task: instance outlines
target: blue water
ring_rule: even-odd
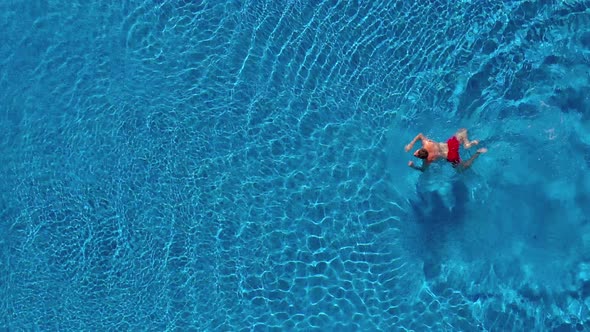
[[[23,331],[248,331],[252,330],[391,331],[579,331],[590,328],[590,180],[586,171],[590,158],[590,99],[590,5],[581,1],[251,1],[79,1],[41,0],[0,2],[0,330]],[[488,150],[467,172],[458,174],[447,164],[434,165],[423,174],[406,167],[413,157],[402,149],[418,132],[443,142],[462,126]],[[461,150],[464,160],[474,152]]]

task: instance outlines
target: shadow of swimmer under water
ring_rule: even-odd
[[[469,189],[463,181],[456,179],[448,182],[440,183],[421,181],[416,187],[417,197],[409,202],[411,206],[417,223],[430,226],[462,223],[465,217],[466,211],[466,207],[469,201]]]

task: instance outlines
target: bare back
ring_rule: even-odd
[[[430,163],[435,161],[440,158],[446,158],[448,153],[448,144],[441,142],[436,142],[428,139],[423,141],[423,148],[428,151],[428,157],[427,161]]]

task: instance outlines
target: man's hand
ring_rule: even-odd
[[[412,149],[413,144],[409,144],[405,146],[405,151],[407,152],[411,150],[409,149]]]
[[[423,172],[426,170],[430,163],[423,162],[422,166],[420,167],[415,166],[414,162],[413,161],[409,161],[408,164],[408,166],[416,170]]]
[[[486,153],[488,151],[487,148],[481,148],[477,150],[477,153],[481,153],[479,154]]]

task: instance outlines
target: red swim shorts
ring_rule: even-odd
[[[458,164],[461,162],[459,154],[460,143],[458,139],[454,136],[447,141],[448,148],[447,161],[451,162],[453,164]]]

